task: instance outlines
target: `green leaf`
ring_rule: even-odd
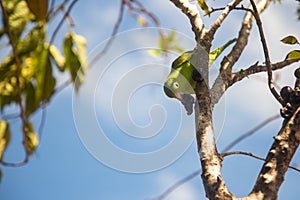
[[[28,6],[30,10],[35,16],[37,20],[45,20],[47,16],[48,12],[48,0],[26,0]]]
[[[9,124],[6,121],[2,120],[0,120],[0,160],[2,160],[3,156],[3,154],[8,144],[9,144],[11,132],[10,134]]]
[[[30,155],[34,153],[36,148],[38,147],[39,143],[39,139],[37,134],[34,130],[33,125],[31,122],[27,122],[25,125],[25,139],[24,143],[27,151]]]
[[[206,0],[198,0],[198,4],[203,11],[208,15],[210,16],[210,12],[208,7],[205,1]]]
[[[282,43],[287,44],[294,45],[295,44],[299,44],[299,43],[296,37],[289,35],[291,36],[288,36],[280,40]]]
[[[231,40],[230,40],[226,43],[220,47],[213,50],[209,53],[209,66],[213,63],[226,48],[238,39],[235,38]]]
[[[290,52],[289,52],[286,57],[285,60],[289,59],[293,59],[300,58],[300,50],[294,50]]]
[[[66,69],[68,69],[71,75],[72,80],[75,86],[75,89],[78,90],[80,85],[81,85],[84,80],[84,76],[87,69],[86,58],[86,43],[85,38],[79,35],[77,35],[71,32],[72,33],[69,33],[65,36],[63,48],[65,56],[65,65]]]
[[[52,67],[51,65],[49,51],[47,45],[43,45],[40,54],[35,61],[35,77],[36,81],[35,96],[37,102],[48,101],[49,101],[51,97],[54,92],[56,81],[52,73]]]
[[[26,102],[25,107],[25,113],[27,117],[39,108],[39,102],[37,102],[36,98],[35,89],[32,83],[30,82],[26,84],[25,90],[25,94],[26,98],[25,97]]]

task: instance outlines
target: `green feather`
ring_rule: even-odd
[[[164,91],[167,96],[171,98],[176,98],[182,101],[180,95],[187,94],[194,94],[194,89],[197,83],[193,80],[192,76],[193,70],[194,72],[194,67],[192,63],[196,63],[196,54],[195,50],[191,50],[186,52],[185,52],[175,59],[172,64],[172,69],[164,84]],[[213,63],[224,50],[231,44],[236,41],[236,39],[232,39],[222,46],[210,52],[209,57],[209,66]]]

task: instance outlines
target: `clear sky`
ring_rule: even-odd
[[[17,200],[21,199],[42,200],[84,199],[93,200],[105,199],[110,200],[143,200],[156,197],[173,184],[193,172],[200,169],[193,130],[194,121],[193,116],[187,116],[181,104],[175,100],[166,98],[161,87],[169,71],[171,62],[177,55],[172,53],[169,58],[163,59],[149,55],[149,50],[157,47],[157,30],[150,28],[141,29],[136,20],[125,12],[119,34],[106,55],[96,62],[88,72],[86,81],[77,95],[70,86],[55,96],[46,110],[46,121],[41,137],[41,143],[36,153],[27,165],[19,168],[2,167],[3,177],[0,186],[0,200]],[[267,89],[266,74],[254,75],[230,88],[216,108],[214,119],[218,149],[222,151],[230,142],[265,119],[278,113],[280,108]],[[71,14],[75,24],[75,32],[86,37],[89,60],[99,52],[110,35],[119,10],[120,0],[102,1],[78,1]],[[299,23],[296,19],[296,1],[288,0],[278,4],[272,3],[262,17],[272,62],[281,61],[292,48],[280,43],[280,39],[288,35],[294,35],[300,39]],[[246,156],[232,156],[225,159],[222,171],[226,184],[233,193],[239,197],[246,195],[250,192],[259,172],[262,162]],[[166,0],[146,0],[141,2],[160,19],[162,28],[169,32],[173,29],[177,30],[180,45],[186,50],[192,49],[194,44],[189,21],[173,4]],[[281,125],[283,119],[277,119],[232,149],[250,152],[262,157],[266,155]],[[257,29],[254,25],[248,46],[234,69],[239,70],[253,64],[257,61],[264,61]],[[194,200],[205,199],[205,195],[199,175],[167,196],[169,200]],[[217,47],[236,36],[243,15],[242,11],[234,11],[217,34],[212,47]],[[279,193],[279,199],[298,199],[299,191],[296,186],[299,182],[300,174],[289,169]],[[13,137],[5,158],[10,161],[23,159],[19,123],[15,122],[12,127]],[[295,64],[275,74],[276,82],[280,88],[286,85],[293,85],[293,71],[300,64]],[[60,47],[62,38],[67,30],[65,25],[57,36],[55,44]],[[41,111],[32,117],[37,128],[40,122]],[[207,26],[218,16],[212,13],[211,18],[205,17],[204,21]],[[213,78],[217,71],[218,59],[211,69]],[[61,16],[50,24],[50,35]],[[220,2],[207,0],[209,6],[217,7]],[[300,164],[298,151],[291,164]],[[67,76],[60,76],[59,82],[66,80]]]

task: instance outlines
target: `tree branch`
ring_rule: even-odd
[[[227,156],[234,155],[244,155],[249,156],[262,161],[267,161],[264,158],[257,156],[249,152],[235,151],[234,152],[230,152],[222,153],[220,156],[224,158]],[[292,169],[298,172],[300,172],[300,169],[297,168],[292,166],[288,166],[288,168]]]
[[[277,199],[278,192],[279,188],[284,180],[284,177],[287,170],[290,162],[300,143],[300,106],[289,120],[285,120],[282,128],[274,139],[275,139],[271,148],[267,156],[266,161],[261,170],[258,177],[255,185],[250,195],[262,196],[263,199]]]
[[[195,36],[195,41],[199,41],[200,37],[200,36],[204,30],[204,25],[199,13],[197,7],[191,4],[190,4],[188,0],[170,0],[174,5],[180,9],[189,19],[192,26],[192,31],[194,32]]]
[[[212,25],[208,31],[207,36],[210,37],[210,42],[213,39],[214,35],[223,22],[229,14],[242,0],[234,0],[226,6],[223,11]]]
[[[256,23],[258,27],[261,41],[265,58],[265,62],[267,67],[268,81],[268,85],[270,90],[273,95],[281,105],[285,106],[285,104],[282,97],[278,94],[275,88],[273,83],[272,72],[272,67],[271,63],[268,49],[266,41],[264,34],[261,20],[255,2],[252,0],[250,0],[252,7],[253,11],[253,15],[254,15]]]
[[[275,115],[270,117],[259,124],[250,130],[243,134],[235,140],[228,145],[223,151],[224,152],[226,152],[234,146],[239,143],[246,138],[252,135],[260,129],[262,128],[269,123],[275,120],[276,119],[280,118],[280,115],[278,114]]]
[[[244,70],[239,71],[232,74],[231,79],[229,82],[228,86],[230,86],[239,81],[251,75],[262,72],[266,72],[267,70],[267,66],[265,65],[257,65],[257,63],[255,63],[255,64],[251,66]],[[290,65],[296,62],[299,62],[300,60],[299,58],[295,58],[297,59],[292,59],[286,60],[272,64],[272,70],[278,70]]]
[[[237,41],[228,55],[224,57],[222,61],[221,60],[220,72],[213,85],[211,90],[212,98],[212,104],[215,105],[220,99],[223,95],[226,90],[228,89],[230,80],[231,80],[231,75],[232,69],[235,63],[237,62],[246,46],[248,42],[248,40],[252,26],[253,20],[254,18],[251,12],[247,12],[242,22],[242,25],[240,29]],[[258,1],[257,6],[258,13],[261,13],[268,5],[270,1],[268,0],[262,0]]]
[[[198,170],[194,172],[180,180],[174,184],[162,193],[162,194],[155,198],[151,198],[151,200],[162,200],[164,199],[171,193],[179,187],[188,181],[197,176],[201,173],[201,170]]]

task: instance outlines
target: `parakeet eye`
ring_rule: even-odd
[[[177,89],[178,87],[179,89],[179,83],[178,82],[174,82],[173,85],[173,87]]]

